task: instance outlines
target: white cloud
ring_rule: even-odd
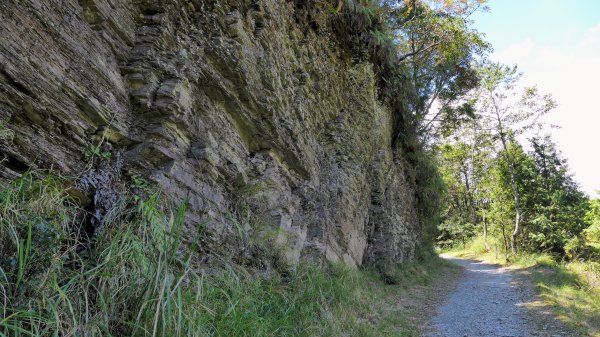
[[[580,42],[580,46],[585,48],[586,47],[596,46],[600,44],[600,23],[597,24],[597,25],[589,29],[581,40]]]
[[[497,51],[493,54],[493,58],[508,65],[511,65],[525,58],[531,57],[532,52],[534,52],[535,45],[532,40],[529,38],[521,42],[514,44],[503,50]]]
[[[553,135],[564,155],[568,158],[570,167],[575,174],[576,180],[581,183],[584,191],[591,195],[595,195],[595,191],[600,189],[600,119],[600,52],[590,52],[593,43],[597,43],[600,36],[600,24],[593,27],[579,40],[575,39],[571,46],[563,48],[539,45],[528,39],[510,46],[493,54],[492,59],[507,64],[518,64],[520,71],[524,72],[523,81],[525,85],[537,85],[542,93],[551,93],[558,103],[558,108],[546,118],[549,123],[561,125],[562,129],[552,131]]]

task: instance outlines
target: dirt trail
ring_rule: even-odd
[[[477,261],[449,258],[447,259],[465,268],[464,274],[456,284],[455,288],[438,308],[436,316],[432,318],[423,334],[424,337],[527,337],[531,336],[558,337],[574,337],[579,335],[571,332],[562,324],[554,319],[546,309],[541,306],[536,294],[529,283],[521,276],[516,275],[513,271],[498,266]]]

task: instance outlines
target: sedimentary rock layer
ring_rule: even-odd
[[[122,151],[124,179],[137,174],[156,184],[173,202],[189,201],[185,240],[192,243],[200,234],[200,248],[206,251],[229,252],[259,259],[247,251],[249,246],[266,241],[285,263],[293,264],[302,259],[327,259],[357,265],[383,259],[399,261],[411,256],[422,232],[415,209],[413,186],[392,146],[391,113],[378,99],[376,76],[370,63],[355,60],[331,32],[306,23],[297,5],[283,0],[228,1],[140,0],[9,0],[0,2],[0,122],[11,135],[0,139],[1,176],[10,179],[31,168],[50,168],[73,176],[89,169],[85,153],[101,143],[111,151]]]

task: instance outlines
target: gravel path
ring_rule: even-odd
[[[551,324],[560,327],[539,328],[539,320],[531,312],[526,303],[531,303],[536,300],[536,295],[532,288],[520,281],[510,270],[493,265],[477,261],[449,258],[453,262],[464,267],[465,272],[453,291],[448,295],[437,311],[437,315],[431,320],[423,335],[427,337],[521,337],[540,336],[574,336],[565,332],[560,323]]]

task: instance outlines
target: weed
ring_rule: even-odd
[[[86,148],[85,154],[86,158],[90,158],[97,157],[103,159],[108,159],[112,156],[112,152],[102,150],[100,146],[96,146],[90,145]]]
[[[131,178],[131,184],[133,188],[136,188],[141,189],[148,192],[150,191],[150,184],[146,179],[139,175],[132,175]]]

